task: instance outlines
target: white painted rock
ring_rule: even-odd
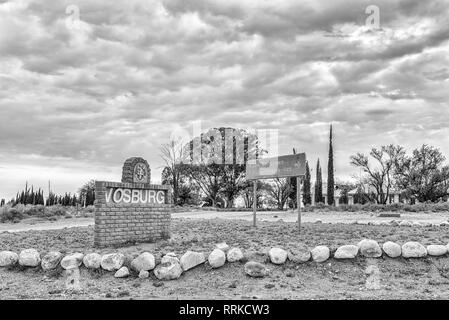
[[[233,248],[229,250],[227,254],[227,258],[228,262],[232,263],[241,261],[244,257],[243,252],[238,248]]]
[[[41,261],[40,255],[38,251],[34,249],[25,249],[27,250],[22,250],[19,255],[19,263],[21,266],[30,267],[38,267]]]
[[[181,265],[178,263],[173,263],[167,262],[169,263],[160,264],[154,269],[154,273],[156,277],[160,280],[175,280],[179,278],[182,275],[183,271]]]
[[[150,274],[149,271],[142,270],[141,272],[140,270],[139,277],[141,279],[145,279],[149,278]]]
[[[50,252],[43,256],[41,263],[41,266],[44,271],[53,270],[57,268],[63,256],[62,253],[58,252],[54,251],[56,252]]]
[[[9,251],[3,251],[1,252],[0,253],[0,267],[8,267],[13,266],[18,263],[19,257],[17,254],[17,253]]]
[[[386,255],[390,257],[391,258],[396,258],[401,256],[402,252],[401,246],[395,242],[389,241],[383,244],[382,248]]]
[[[114,277],[117,278],[123,278],[128,277],[130,273],[129,272],[129,271],[127,267],[123,267],[121,268],[115,273]]]
[[[446,246],[442,245],[428,245],[426,249],[429,256],[440,256],[445,255],[448,251]]]
[[[311,253],[313,261],[320,263],[324,262],[329,259],[330,255],[330,249],[326,246],[318,246],[311,250]]]
[[[180,263],[180,261],[175,253],[171,252],[172,253],[167,253],[161,260],[161,264],[168,263]]]
[[[203,253],[196,252],[190,251],[188,251],[181,257],[180,262],[181,266],[184,271],[187,271],[196,267],[204,263],[205,263],[206,259]]]
[[[316,218],[315,223],[321,224],[322,222],[322,220],[321,219],[317,219]]]
[[[408,227],[413,225],[413,222],[409,221],[403,221],[399,223],[399,226],[403,226]]]
[[[417,242],[406,242],[402,247],[402,256],[405,258],[417,258],[426,257],[427,255],[427,251],[425,247],[421,244]]]
[[[364,239],[358,243],[359,252],[365,257],[372,258],[377,258],[382,256],[382,251],[377,241],[369,239]]]
[[[125,262],[125,257],[123,254],[119,253],[110,253],[112,254],[107,254],[102,257],[101,263],[101,267],[105,270],[110,271],[114,271],[118,270],[122,267]]]
[[[298,247],[300,248],[291,249],[289,253],[288,254],[288,259],[293,262],[296,263],[305,263],[311,260],[311,254],[309,249],[305,247]]]
[[[246,263],[244,268],[247,275],[251,277],[260,278],[267,276],[269,272],[267,268],[262,264],[257,262],[251,261],[247,263]]]
[[[278,265],[283,264],[285,263],[288,257],[288,252],[280,248],[272,248],[269,252],[269,257],[271,262]]]
[[[447,221],[445,221],[441,223],[438,225],[444,227],[449,226],[449,222]]]
[[[61,264],[62,268],[66,270],[68,269],[77,268],[81,266],[83,262],[84,254],[80,253],[75,253],[66,256],[62,259]]]
[[[229,244],[228,246],[226,242],[224,242],[216,245],[216,249],[222,250],[223,252],[227,253],[230,249]]]
[[[208,260],[209,263],[212,268],[219,268],[225,265],[226,261],[226,257],[225,253],[222,250],[216,249],[209,255]]]
[[[83,259],[84,266],[89,269],[99,269],[101,266],[102,257],[100,254],[96,253],[90,253],[86,255],[85,255]]]
[[[358,253],[359,249],[357,246],[353,245],[344,245],[340,247],[339,247],[335,253],[334,256],[335,259],[352,259],[356,257]]]
[[[139,272],[143,270],[148,271],[152,271],[155,267],[155,257],[151,254],[147,252],[144,252],[134,259],[132,260],[131,264],[131,268],[136,271]]]

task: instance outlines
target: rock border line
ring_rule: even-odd
[[[100,269],[114,273],[115,278],[125,278],[131,275],[131,270],[138,274],[141,279],[149,278],[152,271],[158,280],[177,280],[182,274],[207,262],[211,268],[216,269],[223,267],[227,263],[246,262],[244,268],[245,272],[248,276],[257,278],[267,276],[270,271],[265,264],[253,261],[248,261],[240,248],[231,248],[225,243],[219,243],[208,256],[200,252],[188,251],[180,258],[174,253],[168,253],[162,257],[161,262],[157,265],[154,255],[148,252],[143,252],[131,261],[129,267],[125,266],[126,258],[123,253],[112,253],[101,255],[97,253],[82,254],[78,252],[65,255],[56,251],[49,252],[42,256],[37,250],[31,248],[23,250],[18,254],[11,251],[0,251],[0,267],[11,268],[18,265],[25,268],[40,268],[44,271],[50,271],[61,267],[65,270],[71,270],[83,267],[93,270]],[[332,256],[335,260],[349,260],[357,257],[372,258],[380,258],[384,256],[391,258],[423,258],[428,256],[435,257],[444,256],[449,253],[449,245],[432,244],[427,246],[415,241],[409,241],[402,245],[388,240],[380,246],[377,241],[370,239],[363,239],[357,245],[351,244],[339,246]],[[324,245],[319,245],[311,250],[299,244],[298,248],[287,251],[281,248],[271,248],[267,254],[267,259],[274,265],[282,265],[289,261],[296,263],[304,263],[308,262],[323,263],[331,258],[331,249]]]

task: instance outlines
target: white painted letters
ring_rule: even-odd
[[[108,188],[106,191],[106,203],[111,203],[138,204],[165,204],[165,190],[152,190],[134,189],[112,188]]]

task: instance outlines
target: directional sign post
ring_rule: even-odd
[[[248,161],[246,169],[246,176],[248,180],[253,180],[253,224],[256,228],[257,220],[256,216],[257,214],[257,181],[260,179],[267,179],[280,178],[297,177],[297,195],[298,217],[298,230],[301,231],[301,181],[303,176],[305,176],[306,158],[306,153],[300,153],[302,154],[289,155],[272,158],[252,160]]]

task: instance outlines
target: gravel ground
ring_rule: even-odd
[[[275,246],[287,249],[303,244],[312,248],[317,245],[328,245],[333,252],[342,244],[355,244],[364,237],[374,239],[382,243],[389,240],[401,243],[408,241],[419,241],[424,244],[447,244],[449,240],[449,227],[404,227],[339,224],[304,224],[302,234],[298,235],[296,224],[285,222],[260,222],[258,229],[253,229],[248,221],[213,219],[174,219],[172,225],[172,239],[154,244],[138,244],[124,248],[97,250],[93,248],[93,227],[81,227],[56,230],[0,233],[0,250],[19,251],[26,248],[35,248],[44,253],[50,250],[58,250],[64,252],[101,252],[122,251],[130,260],[141,251],[149,251],[159,259],[166,253],[173,251],[181,255],[188,250],[210,252],[218,242],[226,241],[229,245],[241,247],[248,259],[266,263],[271,270],[271,275],[263,279],[251,279],[244,274],[242,263],[229,264],[218,270],[212,270],[206,264],[184,274],[179,280],[161,283],[154,278],[143,280],[132,277],[128,279],[116,279],[109,272],[81,270],[82,291],[76,294],[64,292],[64,273],[59,270],[46,274],[40,270],[16,268],[12,270],[0,269],[0,299],[110,299],[313,299],[449,299],[449,257],[418,259],[368,259],[360,258],[343,262],[332,259],[323,264],[309,263],[298,265],[289,262],[282,266],[270,265],[266,259],[266,251]],[[370,265],[375,265],[379,270],[380,290],[368,290],[365,285],[368,276],[364,270]]]
[[[356,221],[362,223],[390,221],[393,219],[399,220],[416,221],[438,224],[449,220],[449,212],[440,212],[436,213],[424,212],[419,212],[415,213],[409,212],[402,213],[400,218],[377,217],[375,213],[365,212],[302,212],[302,223],[312,223],[319,219],[324,223],[341,223],[350,224]],[[14,232],[19,232],[31,230],[52,230],[75,227],[85,227],[94,225],[94,218],[85,218],[61,219],[54,221],[49,221],[45,219],[29,218],[17,223],[0,223],[0,233],[5,231]],[[188,212],[177,212],[172,214],[172,218],[177,219],[215,219],[238,220],[253,221],[253,212],[228,212],[206,211],[190,211]],[[263,222],[297,222],[297,212],[289,211],[258,212],[257,217],[258,223]]]

